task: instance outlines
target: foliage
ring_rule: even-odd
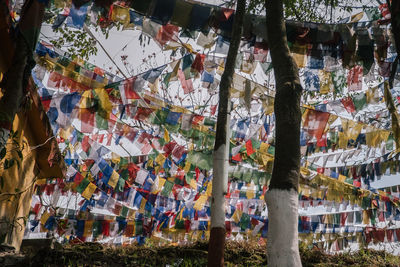
[[[305,1],[299,0],[284,0],[284,14],[285,18],[299,21],[314,22],[333,22],[342,19],[342,14],[352,11],[354,5],[362,4],[362,0],[309,0]],[[264,8],[265,0],[250,0],[249,7],[249,11],[256,14],[260,14],[264,12]],[[340,15],[335,16],[336,13]],[[229,1],[232,2],[233,0]]]
[[[103,245],[96,243],[86,243],[75,245],[69,245],[52,249],[42,249],[33,255],[25,256],[32,266],[93,266],[206,266],[208,243],[202,242],[198,242],[190,245],[178,246],[140,246],[132,245],[120,247],[112,247]],[[362,250],[352,253],[346,253],[330,255],[318,250],[302,248],[300,250],[303,266],[398,266],[400,263],[400,257],[389,254],[384,251],[366,250]],[[226,243],[225,254],[225,260],[226,266],[266,266],[267,264],[265,245],[260,245],[255,242],[235,242],[231,241]]]
[[[72,59],[79,57],[88,60],[91,55],[96,55],[97,53],[96,40],[84,31],[80,30],[73,29],[68,27],[64,24],[63,26],[58,28],[53,31],[62,35],[62,38],[51,40],[51,43],[56,47],[65,50],[65,49]]]
[[[96,46],[96,40],[90,36],[87,32],[82,29],[78,29],[67,27],[65,23],[60,27],[52,30],[59,36],[56,38],[49,40],[55,47],[67,52],[69,56],[73,59],[79,57],[88,60],[91,55],[96,55],[98,50]],[[50,7],[46,12],[45,18],[45,22],[49,24],[53,24],[58,14],[62,11],[60,8]]]

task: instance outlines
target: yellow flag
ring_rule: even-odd
[[[191,189],[192,188],[196,190],[197,188],[197,183],[196,179],[192,179],[190,182]]]
[[[155,166],[154,165],[153,159],[149,159],[147,163],[147,166],[151,167]]]
[[[90,108],[91,106],[92,96],[92,92],[91,90],[87,90],[83,92],[82,96],[80,101],[79,108],[83,109],[86,108]]]
[[[202,210],[206,202],[208,197],[204,194],[200,196],[196,201],[193,207],[194,209],[198,211]]]
[[[117,185],[119,178],[119,174],[114,170],[112,173],[111,177],[109,178],[108,185],[109,185],[113,188],[115,188],[116,184]]]
[[[170,138],[168,130],[165,128],[164,129],[164,139],[166,143],[169,143],[170,142]]]
[[[95,184],[91,183],[89,183],[85,190],[82,193],[82,197],[83,197],[88,200],[90,200],[91,197],[96,189],[97,188]]]
[[[295,43],[291,49],[292,55],[293,58],[299,68],[304,68],[306,65],[306,59],[305,55],[307,54],[307,45],[300,45]]]
[[[339,174],[338,181],[343,182],[344,182],[346,178],[347,177],[341,174]]]
[[[380,133],[380,138],[381,142],[386,142],[388,140],[390,133],[389,131],[381,130]]]
[[[130,20],[129,8],[121,7],[123,6],[113,5],[112,13],[111,16],[111,20],[116,22],[120,22],[121,24],[125,25],[129,24]]]
[[[87,220],[86,222],[85,220],[84,231],[83,236],[86,237],[90,236],[92,233],[93,224],[93,220]]]
[[[144,211],[147,200],[144,198],[143,197],[140,205],[140,207],[139,212],[141,213],[145,212]]]
[[[111,113],[112,109],[113,108],[107,92],[104,88],[96,88],[98,89],[94,89],[95,93],[100,101],[101,112],[105,114],[101,114],[101,116],[105,118],[109,118],[109,114]]]
[[[159,89],[158,84],[158,80],[157,78],[153,84],[149,83],[149,85],[148,85],[150,89],[151,93],[156,94],[158,93],[158,87]]]
[[[167,180],[163,178],[159,178],[157,190],[158,192],[161,191],[166,181]]]
[[[178,72],[180,65],[181,60],[179,60],[172,62],[170,65],[170,66],[173,70],[170,77],[170,81],[174,81],[177,80],[178,74]]]
[[[268,152],[269,144],[267,143],[262,142],[260,146],[259,152],[263,154],[267,154]]]
[[[62,137],[64,139],[69,139],[71,137],[73,129],[74,129],[73,127],[69,127],[65,129],[61,128],[59,132],[60,137]]]
[[[157,166],[154,168],[155,174],[158,174],[160,172],[161,166]]]
[[[47,221],[50,216],[50,215],[46,210],[42,215],[40,221],[40,222],[43,226]]]
[[[182,215],[185,208],[184,206],[179,213],[177,217],[178,217],[179,220],[182,220],[183,216]]]
[[[363,224],[367,224],[367,226],[370,222],[370,217],[367,210],[363,210]]]
[[[234,223],[239,223],[243,212],[240,210],[238,209],[237,208],[232,216],[232,219],[236,222]]]
[[[338,147],[342,149],[346,149],[347,148],[348,140],[347,136],[342,132],[339,132],[338,135],[339,138]]]
[[[253,199],[255,197],[255,193],[253,188],[249,186],[248,187],[246,191],[246,195],[247,199]]]
[[[351,23],[358,22],[363,17],[364,13],[363,11],[361,12],[351,16],[351,21],[350,21]]]
[[[207,189],[205,194],[209,197],[212,195],[212,183],[208,183]],[[191,179],[194,180],[196,179]]]
[[[323,70],[319,70],[320,88],[320,94],[326,94],[333,90],[333,86],[331,73]]]
[[[155,159],[155,161],[158,165],[163,166],[166,159],[166,157],[162,154],[160,153]]]
[[[186,162],[184,168],[185,173],[188,173],[190,169],[191,165],[191,163],[190,162],[186,160]]]

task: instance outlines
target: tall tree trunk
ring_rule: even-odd
[[[391,30],[394,37],[395,44],[397,55],[395,61],[393,62],[391,71],[389,79],[387,83],[385,81],[384,94],[385,101],[389,112],[391,115],[392,129],[396,145],[396,149],[400,149],[400,120],[390,89],[392,89],[400,58],[400,0],[394,0],[391,2],[388,0],[386,0],[391,16]]]
[[[278,0],[265,0],[266,14],[266,25],[271,58],[274,71],[276,90],[274,109],[276,121],[275,144],[275,157],[272,176],[269,188],[265,197],[268,209],[268,230],[267,253],[269,266],[301,266],[298,245],[298,186],[300,171],[300,133],[301,115],[300,102],[302,90],[297,66],[290,54],[287,43],[285,22],[283,16],[283,2]]]
[[[230,45],[225,65],[225,69],[222,75],[219,90],[219,102],[217,122],[216,140],[214,148],[213,163],[212,197],[211,206],[211,229],[208,256],[208,266],[224,266],[225,229],[225,195],[227,192],[229,159],[230,123],[230,112],[231,108],[230,101],[230,88],[234,72],[234,68],[240,42],[242,31],[243,20],[246,7],[246,0],[238,0],[234,21]]]
[[[391,31],[394,37],[395,44],[397,56],[393,64],[389,81],[390,88],[393,88],[393,84],[400,58],[400,0],[393,0],[391,1],[387,0],[387,4],[389,8],[389,10],[391,14]]]
[[[11,63],[1,82],[0,87],[3,91],[3,95],[0,100],[0,150],[2,149],[7,141],[10,130],[16,114],[19,110],[24,99],[24,91],[31,73],[31,70],[35,64],[32,54],[35,47],[44,15],[45,6],[44,1],[32,0],[26,0],[22,9],[21,16],[16,33],[16,37],[15,52]]]

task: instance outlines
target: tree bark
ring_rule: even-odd
[[[400,0],[393,0],[391,1],[387,0],[387,4],[390,12],[391,14],[391,31],[394,37],[395,44],[397,55],[395,60],[393,63],[391,73],[389,80],[390,89],[391,88],[393,88],[393,84],[398,65],[400,58]]]
[[[302,90],[299,77],[298,68],[291,55],[287,43],[285,22],[283,16],[283,2],[278,0],[265,0],[266,12],[266,25],[271,58],[274,71],[276,90],[274,109],[276,121],[275,144],[275,157],[272,176],[269,188],[265,197],[267,203],[269,220],[267,249],[268,261],[268,266],[301,266],[301,262],[298,247],[298,186],[300,171],[300,133],[301,115],[300,102]]]
[[[3,94],[0,100],[0,149],[2,149],[7,141],[10,130],[16,114],[19,110],[24,99],[24,91],[31,73],[31,70],[35,64],[32,54],[35,47],[42,22],[43,21],[45,5],[42,1],[32,0],[27,0],[24,4],[21,14],[21,18],[18,24],[18,29],[16,35],[15,52],[10,65],[1,82],[0,87],[2,88]]]
[[[238,0],[234,21],[230,45],[224,71],[221,78],[219,94],[219,102],[217,122],[216,139],[214,147],[213,164],[212,196],[211,207],[211,228],[208,255],[208,266],[224,266],[225,228],[225,194],[227,193],[228,175],[229,160],[230,122],[230,113],[231,109],[230,100],[230,88],[234,71],[234,67],[240,43],[244,15],[246,7],[246,0]]]
[[[400,0],[394,0],[391,2],[388,0],[386,0],[391,16],[391,31],[394,37],[395,44],[397,55],[395,60],[392,65],[390,76],[388,82],[385,82],[384,93],[385,102],[389,112],[391,116],[392,128],[394,138],[396,145],[396,149],[400,149],[400,122],[399,117],[390,89],[392,89],[399,62],[400,56]]]

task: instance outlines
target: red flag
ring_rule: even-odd
[[[169,41],[178,41],[177,35],[179,31],[179,27],[176,26],[171,24],[167,24],[167,25],[162,26],[159,30],[155,39],[163,46],[164,45]]]
[[[180,68],[178,71],[178,77],[180,81],[185,94],[188,94],[194,91],[193,86],[191,79],[186,80],[185,75]]]
[[[108,221],[102,221],[102,234],[105,236],[109,236],[110,234],[110,222]]]
[[[135,115],[134,118],[136,120],[144,121],[153,111],[151,108],[148,108],[138,107]]]
[[[341,102],[345,108],[349,113],[352,113],[356,111],[353,101],[351,97],[346,97],[342,99],[341,98]]]
[[[99,143],[103,143],[104,135],[105,134],[100,134],[98,140]]]
[[[255,150],[253,148],[252,141],[250,140],[249,139],[246,143],[246,147],[247,153],[249,156],[253,154],[254,152],[255,154]]]
[[[379,9],[383,18],[383,19],[388,20],[391,18],[391,14],[387,3],[384,3],[379,5]]]
[[[210,107],[211,111],[211,115],[215,115],[217,109],[217,105],[211,105],[211,109]]]
[[[81,132],[84,133],[92,133],[94,128],[95,114],[96,113],[92,113],[89,109],[83,108],[81,108],[79,114],[79,118],[81,121]]]
[[[94,71],[94,73],[98,74],[96,75],[104,76],[105,72],[104,70],[98,67],[95,67],[93,71]]]
[[[306,118],[304,122],[303,128],[305,132],[307,132],[310,136],[315,137],[318,141],[322,136],[324,132],[326,124],[329,118],[330,114],[325,112],[322,112],[314,110],[309,110],[308,109]]]
[[[239,152],[238,154],[237,154],[234,156],[232,156],[232,160],[239,162],[243,161],[242,160],[242,158]]]
[[[348,89],[350,91],[354,91],[361,90],[362,88],[362,87],[363,67],[358,65],[357,65],[350,69],[347,79]]]
[[[327,140],[326,131],[317,141],[317,146],[320,147],[327,147]]]
[[[134,77],[127,79],[124,83],[123,92],[121,91],[121,97],[123,97],[122,95],[124,95],[126,99],[140,99],[140,97],[135,91],[134,85],[136,80],[136,77]]]
[[[107,136],[108,140],[107,139],[107,144],[105,145],[110,146],[111,144],[113,134],[111,133],[110,132]]]
[[[84,178],[78,171],[75,175],[74,179],[74,183],[75,185],[79,185],[82,181]]]
[[[229,19],[232,14],[234,14],[234,10],[233,9],[223,8],[221,10],[223,15],[222,18],[222,19],[226,21],[227,20]]]
[[[127,130],[127,132],[125,132],[125,137],[132,142],[133,142],[137,134],[137,130],[136,132],[132,127],[131,129],[128,125],[124,125],[127,127],[125,127]]]
[[[194,115],[193,117],[192,124],[194,125],[198,125],[202,123],[204,119],[204,116],[198,115]]]
[[[194,62],[192,63],[191,68],[195,70],[200,73],[204,70],[204,65],[205,55],[203,54],[197,53]]]
[[[198,180],[200,175],[200,171],[197,166],[195,169],[196,179],[197,182]]]
[[[85,151],[87,153],[89,150],[91,145],[89,143],[89,136],[85,135],[83,138],[81,145],[83,151]]]

